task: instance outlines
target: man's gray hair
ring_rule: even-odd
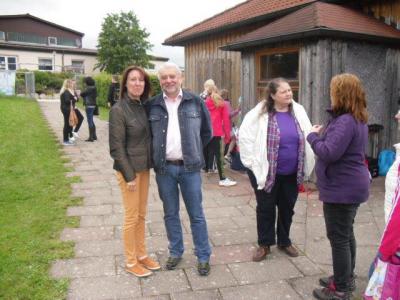
[[[175,69],[178,75],[182,76],[182,72],[178,65],[172,62],[166,62],[160,67],[157,74],[159,80],[162,72],[167,69]]]

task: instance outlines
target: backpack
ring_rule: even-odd
[[[386,176],[387,173],[389,169],[395,160],[395,152],[391,150],[386,149],[381,151],[378,157],[378,162],[379,176]]]

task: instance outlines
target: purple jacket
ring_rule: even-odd
[[[368,128],[365,123],[357,122],[351,114],[345,114],[338,116],[334,116],[329,122],[321,136],[315,133],[311,133],[306,137],[318,159],[316,165],[317,185],[319,189],[320,200],[324,202],[331,203],[353,204],[365,202],[368,198],[370,185],[369,172],[365,163],[365,151],[368,141]]]

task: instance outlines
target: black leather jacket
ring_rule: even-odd
[[[142,171],[147,170],[151,168],[151,135],[148,120],[145,109],[141,102],[132,100],[125,96],[122,100],[118,101],[110,110],[109,127],[109,140],[110,154],[114,161],[114,169],[121,172],[126,182],[129,182],[136,178],[136,173]]]
[[[82,99],[83,97],[83,104],[86,106],[96,106],[97,104],[96,100],[97,94],[97,90],[95,86],[88,86],[85,91],[84,90],[81,94]]]

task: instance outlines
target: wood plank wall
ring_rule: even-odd
[[[220,34],[211,35],[206,38],[197,39],[185,45],[185,79],[184,86],[196,94],[202,93],[204,81],[211,78],[215,81],[217,86],[221,89],[226,88],[230,93],[230,97],[235,107],[239,96],[241,96],[241,56],[240,52],[219,50],[219,47],[228,44],[244,34],[253,30],[255,26],[243,28],[239,30],[233,30]]]
[[[375,1],[372,4],[371,1],[361,0],[362,4],[366,13],[373,12],[375,18],[379,19],[382,18],[386,18],[391,23],[397,24],[397,28],[400,28],[400,2],[395,0],[381,0]]]
[[[342,73],[344,69],[345,44],[339,41],[334,41],[327,39],[304,45],[300,50],[300,78],[299,103],[303,105],[308,113],[313,124],[323,124],[326,120],[325,110],[329,107],[330,103],[329,88],[331,79],[334,75]]]

